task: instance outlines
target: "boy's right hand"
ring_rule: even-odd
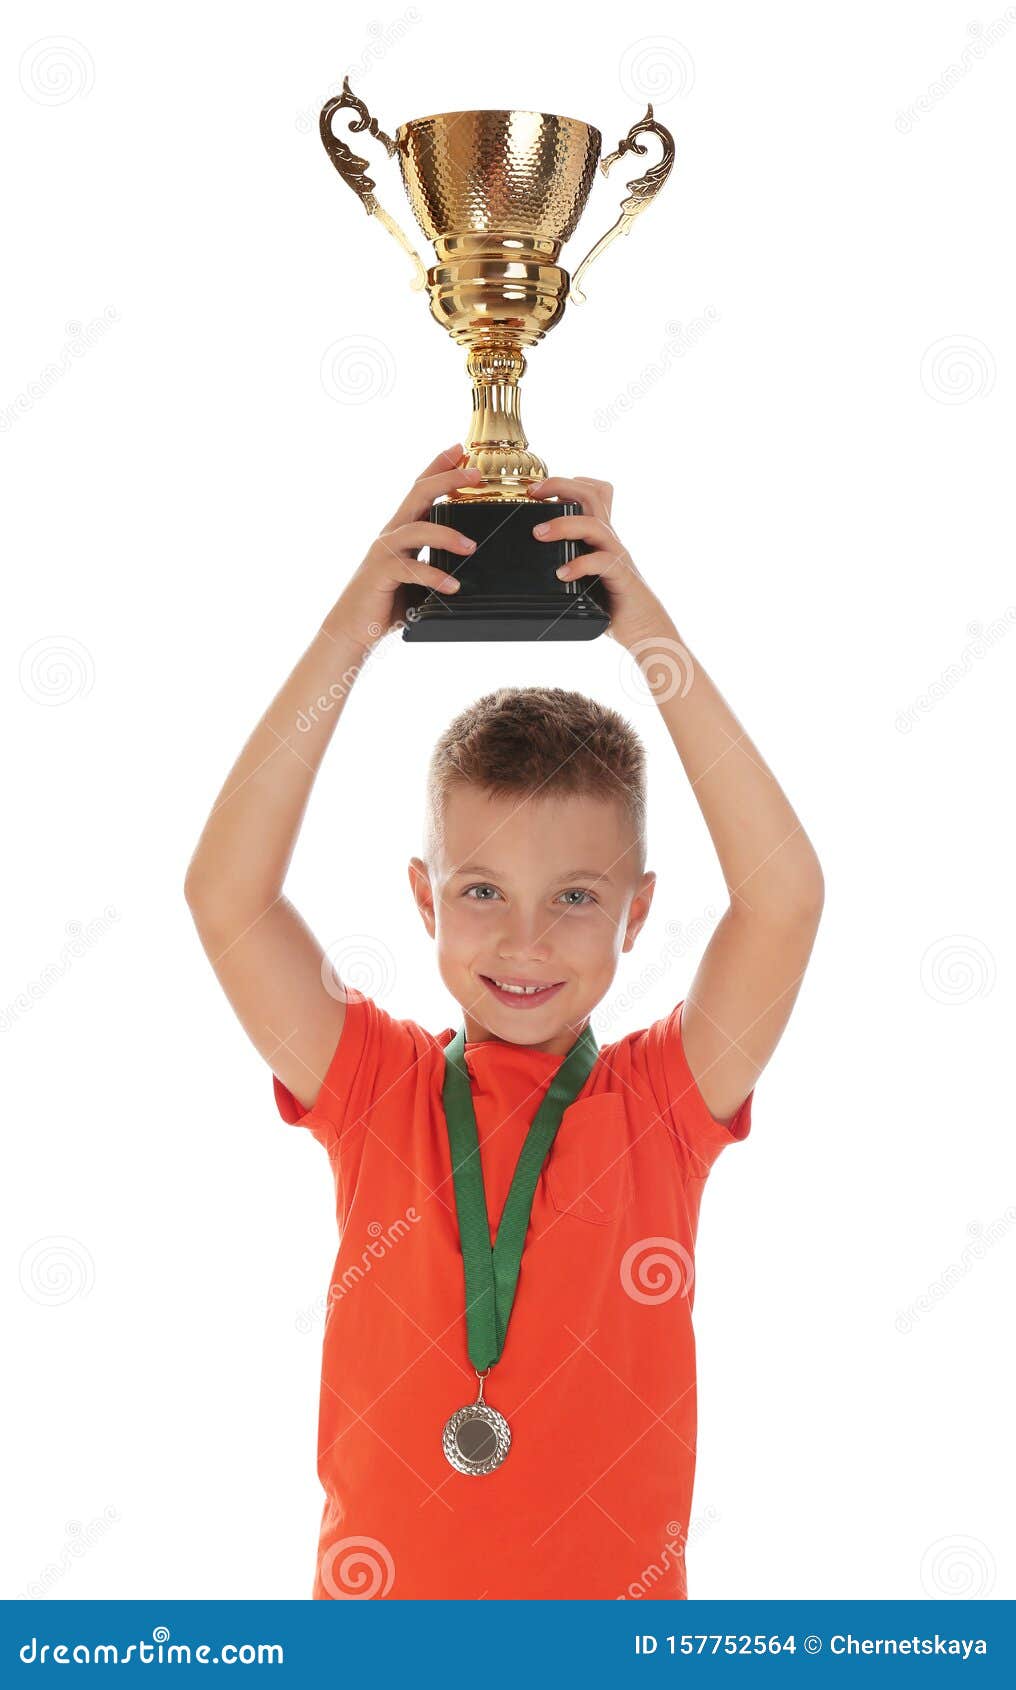
[[[376,539],[323,624],[337,628],[366,650],[379,640],[395,624],[398,590],[408,582],[451,594],[459,590],[458,580],[440,569],[418,561],[417,553],[427,545],[468,557],[475,549],[475,543],[454,528],[423,519],[436,498],[482,480],[479,471],[460,468],[463,449],[459,442],[439,455],[423,470],[387,526]]]

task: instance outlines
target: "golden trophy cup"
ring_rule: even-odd
[[[460,579],[460,590],[451,597],[407,587],[404,638],[413,641],[594,638],[608,626],[607,600],[599,576],[563,583],[554,573],[560,564],[590,549],[580,541],[539,542],[531,533],[537,521],[582,511],[577,503],[528,499],[526,488],[547,476],[546,464],[530,450],[519,412],[519,384],[527,366],[525,355],[562,318],[567,300],[585,302],[579,284],[591,264],[652,202],[670,173],[675,151],[672,136],[653,116],[652,105],[612,152],[602,159],[600,131],[576,119],[536,112],[487,110],[446,113],[406,122],[389,138],[344,79],[342,94],[327,101],[320,115],[320,135],[331,162],[370,215],[381,221],[413,262],[412,288],[429,294],[431,314],[466,351],[474,407],[461,466],[479,470],[482,480],[433,505],[430,518],[458,528],[478,543],[468,559],[436,549],[430,561]],[[645,155],[644,138],[656,138],[663,157],[628,185],[617,220],[584,257],[572,277],[558,262],[561,248],[576,230],[598,167],[605,173],[626,154]],[[350,112],[349,134],[369,133],[389,156],[396,155],[414,216],[434,249],[435,263],[427,269],[406,234],[377,201],[369,163],[333,132],[334,119],[344,109]]]

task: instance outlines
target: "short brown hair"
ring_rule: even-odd
[[[428,850],[436,835],[446,792],[455,785],[473,785],[495,795],[588,796],[619,801],[626,812],[636,834],[639,873],[644,869],[646,846],[646,795],[645,748],[637,732],[618,712],[578,692],[543,686],[505,687],[486,694],[457,715],[441,735],[432,754],[427,779],[427,816]]]

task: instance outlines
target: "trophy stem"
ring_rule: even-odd
[[[546,465],[529,450],[519,411],[519,383],[527,365],[521,350],[508,346],[483,346],[470,349],[466,366],[472,380],[473,411],[466,444],[465,467],[477,468],[484,479],[475,489],[461,489],[451,496],[454,502],[523,499],[527,485],[546,476]]]

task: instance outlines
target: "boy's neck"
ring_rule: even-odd
[[[492,1033],[467,1012],[463,1012],[467,1046],[488,1042],[510,1044],[517,1048],[522,1048],[563,1057],[568,1053],[588,1024],[589,1018],[585,1017],[578,1026],[566,1026],[546,1040],[534,1044],[523,1039],[509,1040]]]

